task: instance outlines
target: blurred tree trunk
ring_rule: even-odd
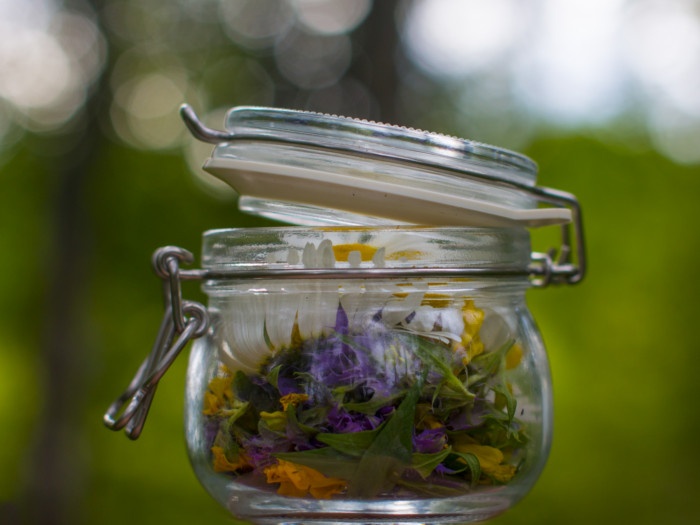
[[[57,178],[52,214],[49,256],[46,266],[48,284],[43,303],[42,322],[42,341],[38,360],[42,382],[40,390],[43,400],[35,430],[26,497],[21,513],[25,523],[35,525],[74,525],[83,521],[81,508],[84,504],[88,452],[85,448],[84,428],[85,402],[89,395],[87,334],[85,301],[88,288],[91,236],[86,183],[91,175],[91,166],[99,154],[102,135],[98,119],[104,111],[102,104],[110,97],[106,80],[108,75],[104,74],[87,97],[75,131],[43,140],[54,141],[62,156],[45,158],[50,164],[46,171]],[[65,2],[66,7],[81,10],[88,9],[97,16],[101,7],[101,0],[82,1]]]
[[[378,120],[388,123],[397,123],[401,121],[398,111],[397,97],[400,81],[398,69],[403,61],[395,15],[399,0],[375,0],[372,9],[362,24],[350,34],[355,55],[353,62],[345,76],[354,78],[364,85],[377,103],[379,115],[347,115]],[[276,70],[274,58],[271,56],[260,59],[261,64],[278,80],[276,100],[275,104],[282,107],[297,108],[306,98],[309,92],[280,77]],[[322,111],[343,114],[336,108],[323,108]],[[310,110],[319,110],[313,106]]]
[[[363,23],[352,35],[354,46],[360,50],[363,55],[360,60],[355,61],[349,72],[353,76],[362,82],[368,89],[378,103],[380,114],[377,118],[387,123],[399,123],[401,119],[398,113],[397,95],[399,91],[400,78],[398,72],[400,60],[400,43],[396,19],[396,10],[400,0],[375,0],[371,11]]]

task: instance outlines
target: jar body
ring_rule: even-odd
[[[450,232],[419,229],[383,232],[372,230],[296,229],[273,237],[281,241],[252,247],[250,253],[265,253],[231,264],[317,268],[367,268],[367,278],[230,280],[207,283],[212,329],[193,346],[188,372],[185,415],[188,452],[197,475],[209,492],[235,516],[260,523],[365,522],[463,523],[487,519],[508,509],[531,488],[544,466],[551,442],[552,410],[549,370],[543,344],[523,298],[529,282],[523,277],[458,278],[454,277],[402,277],[399,270],[389,278],[371,276],[372,267],[445,267],[478,254],[479,247]],[[514,242],[503,244],[502,231],[489,230],[481,249],[495,249],[503,260],[513,258],[506,252],[523,239],[521,232],[508,232]],[[228,235],[218,232],[204,250],[214,254],[210,265],[227,264]],[[252,233],[236,231],[233,242],[237,251],[246,252]]]

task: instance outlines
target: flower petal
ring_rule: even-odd
[[[495,349],[499,348],[509,341],[513,339],[512,331],[505,319],[494,310],[485,308],[484,310],[484,318],[483,323],[479,331],[479,337],[487,349]]]
[[[271,351],[265,339],[264,331],[266,295],[254,294],[247,294],[243,296],[230,296],[228,309],[222,313],[224,320],[222,332],[224,340],[229,346],[225,349],[232,359],[249,368],[257,370],[264,358],[270,355]]]
[[[303,339],[307,339],[330,333],[335,325],[336,318],[339,302],[338,285],[334,283],[320,282],[305,284],[305,291],[299,294],[298,311],[297,321],[300,335]]]
[[[269,340],[272,345],[274,350],[291,346],[292,332],[297,315],[298,297],[293,291],[293,287],[286,287],[279,292],[275,291],[270,293],[267,298],[265,314],[265,327]]]
[[[425,294],[425,290],[411,291],[404,298],[398,297],[388,303],[382,311],[382,320],[386,325],[391,326],[398,324],[405,319],[419,307]]]

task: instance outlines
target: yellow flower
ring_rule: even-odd
[[[462,310],[462,316],[464,324],[464,329],[461,335],[461,342],[456,344],[453,348],[454,352],[459,352],[463,354],[462,362],[465,366],[475,357],[484,352],[484,346],[479,337],[478,333],[484,321],[484,311],[474,307],[474,300],[467,300]]]
[[[509,350],[506,355],[505,360],[505,365],[506,369],[512,369],[518,366],[521,361],[523,353],[523,350],[519,343],[515,343]]]
[[[291,393],[281,397],[280,401],[283,407],[283,411],[286,411],[289,405],[296,406],[308,400],[309,396],[307,394]]]
[[[332,248],[336,261],[341,262],[347,262],[356,257],[364,262],[371,261],[377,251],[377,248],[369,245],[357,243],[353,243],[349,244],[345,244],[333,245]],[[353,256],[352,254],[358,254]]]
[[[282,430],[286,427],[287,419],[285,412],[279,411],[272,412],[260,411],[260,418],[267,423],[268,427],[272,430],[278,431]]]
[[[493,447],[482,445],[462,440],[453,444],[453,449],[458,452],[473,454],[478,459],[482,472],[499,482],[504,483],[510,481],[515,474],[516,467],[511,465],[503,464],[504,458],[503,454],[500,450]]]
[[[248,457],[243,453],[239,453],[238,460],[234,463],[230,462],[226,456],[222,447],[214,446],[210,449],[214,455],[213,466],[215,472],[234,472],[244,467],[249,466]]]
[[[516,467],[512,465],[504,464],[496,467],[487,472],[492,478],[501,483],[506,483],[510,481],[514,476],[516,471]]]
[[[281,495],[296,497],[304,497],[309,493],[317,499],[328,499],[334,494],[342,492],[347,487],[347,482],[343,479],[326,477],[315,469],[283,460],[279,460],[277,464],[264,468],[268,483],[281,483],[277,493]]]
[[[495,393],[494,405],[498,410],[502,410],[503,408],[507,406],[507,400],[506,396],[500,393]],[[506,382],[506,386],[511,395],[513,394],[513,388],[511,383]]]
[[[203,415],[215,415],[227,406],[232,399],[231,385],[233,377],[230,374],[225,376],[217,376],[212,379],[209,384],[209,391],[205,392]]]
[[[417,405],[418,419],[417,428],[422,429],[432,429],[441,428],[445,426],[436,418],[432,412],[432,408],[430,404],[421,403]]]
[[[204,395],[204,408],[202,412],[205,415],[215,415],[220,411],[219,399],[215,395],[208,391]]]

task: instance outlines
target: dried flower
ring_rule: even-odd
[[[502,483],[508,482],[515,475],[516,467],[511,465],[502,465],[504,458],[503,454],[499,449],[489,446],[465,442],[453,443],[453,449],[459,452],[473,454],[479,461],[482,472]]]
[[[317,499],[328,499],[334,494],[339,493],[346,489],[347,483],[344,479],[327,477],[312,468],[279,459],[276,464],[266,467],[264,471],[268,483],[281,483],[277,493],[284,496],[304,497],[309,493]]]
[[[239,453],[237,461],[233,462],[229,461],[222,447],[214,446],[210,449],[214,455],[213,468],[215,472],[235,472],[245,467],[249,466],[248,458],[243,452]]]
[[[444,449],[447,443],[447,438],[444,427],[438,427],[424,430],[413,436],[413,447],[415,452],[425,454],[432,454],[437,453]]]
[[[461,335],[461,342],[456,344],[453,348],[455,352],[460,353],[464,365],[467,365],[475,357],[484,352],[484,345],[480,340],[478,334],[484,319],[484,314],[483,310],[477,309],[472,300],[467,300],[462,310],[462,314],[464,325],[464,329]]]
[[[232,393],[231,391],[232,375],[226,375],[224,376],[217,376],[212,379],[209,384],[209,391],[205,392],[203,415],[215,415],[225,408],[228,402],[232,401]]]
[[[337,405],[332,407],[328,414],[327,419],[330,432],[337,433],[348,433],[357,432],[374,429],[381,423],[380,417],[363,414],[351,414],[344,409],[340,408]]]
[[[291,405],[295,407],[309,399],[309,396],[306,394],[294,393],[290,393],[279,398],[282,405],[284,411],[286,411],[289,405]]]
[[[520,344],[516,343],[509,349],[506,355],[505,359],[505,363],[506,369],[512,369],[518,366],[522,359],[523,350]]]
[[[323,283],[324,291],[290,290],[256,297],[242,321],[254,323],[222,337],[222,351],[237,368],[213,378],[205,395],[203,412],[218,429],[212,450],[215,471],[240,473],[252,470],[251,476],[265,476],[269,484],[279,483],[277,492],[284,496],[326,498],[347,490],[349,498],[358,496],[355,473],[360,466],[366,471],[358,479],[378,478],[358,493],[367,498],[391,489],[404,471],[410,486],[444,484],[457,489],[472,483],[508,483],[518,468],[505,461],[503,450],[520,447],[527,439],[522,423],[514,419],[516,399],[504,373],[520,364],[524,350],[514,342],[506,321],[493,311],[476,308],[474,301],[462,299],[461,306],[437,294],[427,294],[421,282],[412,287],[356,282],[337,284]],[[311,247],[304,250],[304,264],[314,268],[334,255],[338,262],[363,265],[380,252],[345,245],[333,252],[330,245]],[[375,458],[390,458],[396,465],[374,471]],[[332,295],[333,300],[308,302],[316,293]],[[510,345],[495,346],[494,342],[506,338]],[[232,450],[241,451],[233,462]]]

